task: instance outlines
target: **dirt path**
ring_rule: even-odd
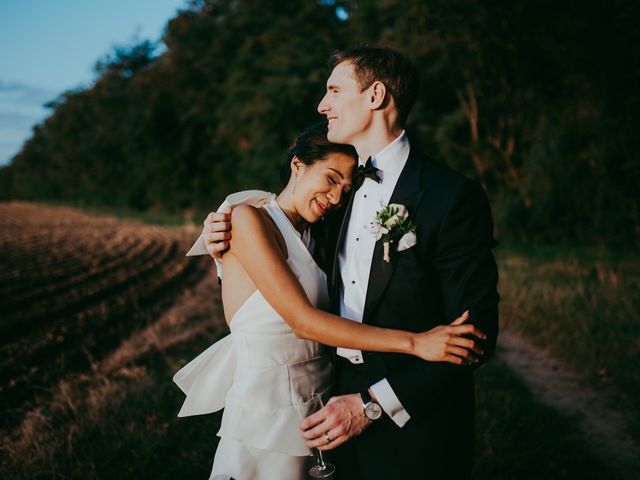
[[[625,432],[626,416],[632,412],[620,412],[609,408],[606,395],[580,384],[577,375],[564,367],[544,350],[531,344],[524,338],[510,331],[504,331],[500,334],[497,354],[523,381],[534,395],[543,403],[577,419],[586,439],[592,446],[595,452],[601,456],[604,462],[628,478],[629,472],[640,472],[640,449]]]

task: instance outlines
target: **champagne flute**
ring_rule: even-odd
[[[315,448],[313,450],[316,461],[316,465],[310,468],[309,473],[310,476],[315,479],[330,479],[335,471],[335,467],[333,464],[325,462],[322,453],[319,449]],[[304,403],[296,404],[300,418],[303,419],[323,408],[324,405],[320,394],[316,393],[311,393],[309,397],[305,398],[303,396]]]

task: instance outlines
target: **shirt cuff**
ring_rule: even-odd
[[[385,412],[399,427],[403,427],[410,418],[410,416],[401,403],[386,378],[369,387],[380,405]]]
[[[214,258],[215,265],[217,272],[217,276],[220,281],[222,278],[222,270],[223,270],[222,266],[222,262],[218,259]]]
[[[336,351],[337,355],[342,357],[348,360],[353,364],[359,364],[363,363],[363,356],[360,350],[338,347]]]

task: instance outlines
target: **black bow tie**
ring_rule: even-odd
[[[380,182],[380,177],[379,179],[378,173],[380,170],[372,165],[371,157],[369,157],[366,162],[364,166],[361,165],[354,171],[352,181],[352,186],[354,191],[358,190],[364,182],[365,178],[369,178],[373,180],[378,183]]]

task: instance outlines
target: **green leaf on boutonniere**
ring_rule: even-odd
[[[390,262],[390,245],[397,242],[397,251],[405,250],[415,245],[417,240],[415,232],[416,228],[415,223],[408,219],[409,213],[405,206],[400,204],[389,204],[377,212],[373,222],[371,231],[376,237],[376,241],[382,240],[384,249],[384,262]]]

